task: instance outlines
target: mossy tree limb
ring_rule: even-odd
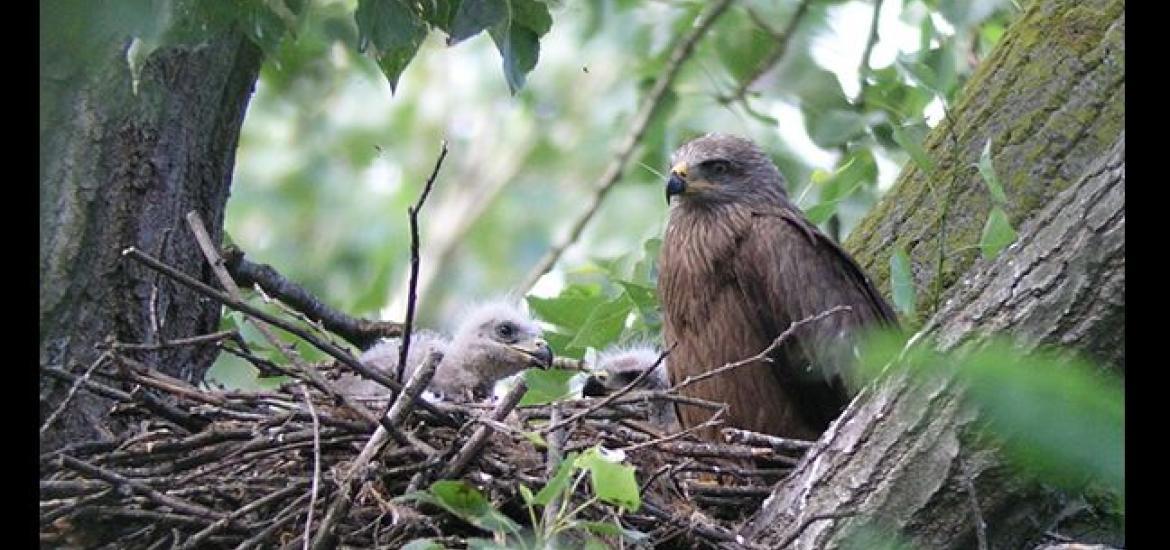
[[[852,232],[844,245],[889,296],[889,257],[898,244],[910,255],[919,301],[919,322],[927,319],[978,258],[980,234],[993,202],[975,166],[987,141],[991,139],[994,164],[1007,194],[1009,219],[1015,227],[1068,186],[1115,142],[1124,127],[1124,2],[1120,0],[1039,0],[1032,2],[968,82],[944,121],[928,136],[924,147],[935,162],[931,174],[910,163],[893,188]],[[942,291],[938,301],[933,294],[937,277]],[[941,273],[937,268],[941,237],[943,259]]]
[[[906,370],[893,370],[891,375],[866,388],[822,437],[789,478],[778,485],[747,531],[753,540],[772,546],[796,536],[793,548],[837,548],[869,529],[892,534],[918,548],[975,548],[977,516],[986,522],[984,533],[992,548],[1029,548],[1058,523],[1066,498],[1008,467],[997,448],[989,443],[977,405],[963,398],[962,382],[941,371],[929,376],[914,376]],[[969,281],[936,315],[927,329],[942,352],[992,334],[1011,334],[1023,354],[1041,345],[1072,346],[1091,353],[1104,365],[1120,370],[1124,364],[1125,142],[1123,133],[1108,154],[1096,160],[1073,187],[1061,193],[1021,228],[1019,244],[993,261],[979,260]],[[811,524],[801,530],[807,518],[846,510],[854,514],[848,518]]]

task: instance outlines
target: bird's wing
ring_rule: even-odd
[[[851,307],[850,311],[835,314],[799,329],[782,349],[775,369],[782,383],[805,382],[841,386],[852,355],[850,336],[857,325],[896,324],[896,315],[853,259],[795,210],[778,208],[757,211],[752,214],[751,229],[745,235],[733,266],[737,282],[745,302],[755,308],[758,326],[768,340],[776,337],[793,323],[841,305]]]

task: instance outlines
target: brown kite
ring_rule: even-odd
[[[661,251],[658,290],[664,313],[664,345],[677,345],[668,359],[673,383],[760,353],[792,323],[842,305],[851,308],[800,328],[764,362],[745,366],[693,385],[683,391],[691,396],[729,404],[728,425],[784,437],[815,439],[842,410],[851,395],[844,378],[853,358],[852,336],[858,327],[882,323],[896,324],[896,316],[856,262],[811,223],[787,198],[782,175],[764,152],[748,139],[711,133],[681,146],[674,154],[666,193],[668,202],[674,197]],[[679,418],[684,428],[698,424],[710,417],[710,411],[680,405]]]

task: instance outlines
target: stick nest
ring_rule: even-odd
[[[47,545],[123,548],[236,548],[304,546],[306,523],[313,541],[352,464],[377,427],[340,401],[308,385],[292,382],[270,392],[197,388],[141,366],[127,355],[116,351],[107,365],[79,383],[83,390],[120,398],[115,412],[131,427],[108,441],[77,443],[40,456],[41,541]],[[622,513],[609,505],[593,504],[580,512],[584,519],[617,519],[623,527],[647,534],[648,545],[691,546],[735,543],[734,531],[796,460],[770,447],[703,442],[690,434],[665,436],[643,423],[647,403],[670,396],[633,393],[598,408],[599,398],[587,398],[540,406],[515,408],[502,422],[483,421],[493,412],[490,404],[439,404],[461,427],[440,426],[433,414],[416,406],[399,428],[422,445],[404,445],[392,439],[356,476],[350,510],[329,527],[342,547],[398,547],[418,538],[432,538],[449,547],[462,547],[466,537],[491,537],[438,507],[398,497],[428,487],[460,451],[473,432],[486,424],[493,433],[479,450],[459,477],[478,488],[500,511],[524,525],[531,522],[517,488],[520,482],[535,490],[545,485],[558,454],[599,446],[629,449],[625,459],[637,468],[643,503],[638,511]],[[554,406],[563,419],[586,410],[586,416],[549,435],[560,436],[560,453],[552,452],[524,434],[545,427]],[[588,498],[591,487],[583,482],[572,499],[574,507]],[[384,410],[385,401],[364,403],[373,411]]]

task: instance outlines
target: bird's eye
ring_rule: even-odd
[[[721,159],[716,159],[714,160],[710,160],[703,163],[702,162],[704,171],[711,176],[721,176],[730,171],[730,164],[728,161]]]
[[[517,330],[515,326],[510,323],[504,323],[497,325],[496,330],[497,335],[504,339],[512,339],[515,335]]]

